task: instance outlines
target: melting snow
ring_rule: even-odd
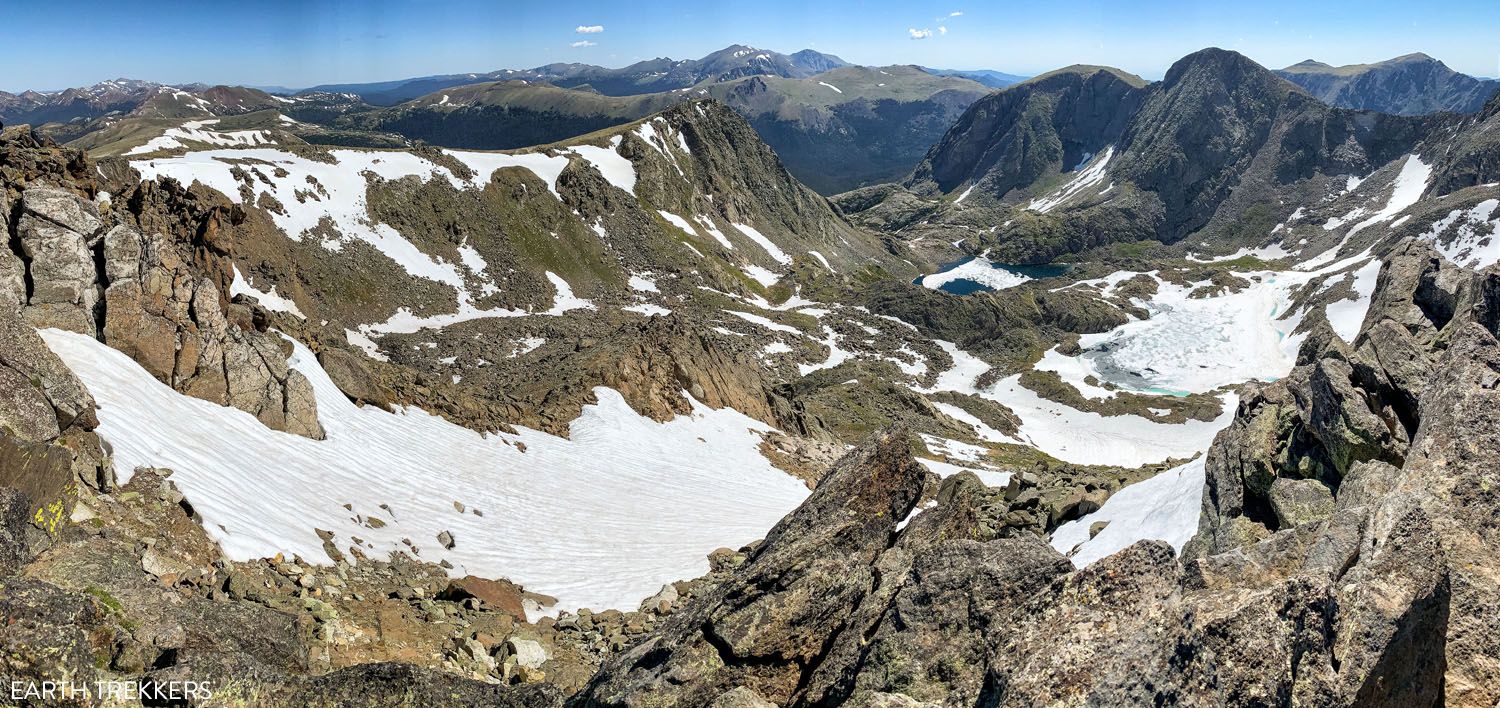
[[[792,258],[779,248],[773,241],[751,226],[734,222],[733,226],[760,246],[776,261],[783,264],[792,264]]]
[[[334,531],[341,549],[360,536],[372,558],[407,548],[400,539],[411,538],[426,561],[450,560],[453,574],[506,577],[559,599],[558,608],[632,608],[664,583],[706,573],[709,550],[751,542],[806,498],[806,487],[775,468],[757,451],[765,425],[730,409],[712,410],[694,402],[692,413],[661,424],[637,415],[613,389],[595,388],[598,404],[586,406],[565,439],[522,428],[515,434],[483,435],[412,408],[393,413],[354,405],[335,387],[306,348],[295,342],[290,364],[311,380],[327,440],[316,441],[267,429],[247,413],[179,394],[155,379],[124,354],[79,334],[45,329],[42,336],[83,381],[99,403],[100,433],[111,445],[123,480],[138,466],[164,466],[203,518],[205,529],[231,559],[244,560],[291,552],[310,560],[325,558],[315,527]],[[457,547],[446,551],[435,539],[440,532],[451,531]],[[370,528],[356,521],[356,515],[383,520],[384,528]],[[455,512],[454,500],[484,515]]]
[[[1326,305],[1325,314],[1335,333],[1346,342],[1352,343],[1358,334],[1369,307],[1372,295],[1382,264],[1381,260],[1372,258],[1369,262],[1351,274],[1352,285],[1357,297],[1340,301]]]
[[[1113,155],[1114,147],[1109,145],[1103,153],[1092,160],[1087,168],[1078,173],[1071,181],[1044,197],[1032,200],[1028,206],[1029,210],[1045,213],[1049,211],[1085,189],[1102,181],[1105,176],[1106,167]]]
[[[649,317],[655,315],[660,315],[664,316],[670,314],[673,310],[651,303],[642,303],[634,305],[627,306],[620,308],[624,311],[634,312]]]
[[[741,266],[741,270],[747,275],[758,282],[764,287],[771,287],[779,281],[780,277],[779,275],[765,268],[751,264]]]
[[[267,292],[257,290],[243,276],[236,266],[233,266],[233,278],[230,288],[230,296],[243,294],[255,297],[261,305],[269,310],[287,313],[305,319],[295,302],[277,294],[274,286]]]
[[[169,128],[161,135],[126,152],[125,155],[135,155],[186,147],[185,141],[214,145],[233,146],[253,146],[275,142],[261,130],[251,130],[223,132],[203,129],[204,127],[219,124],[219,118],[186,122],[179,127]]]
[[[220,191],[234,202],[241,202],[241,184],[230,171],[237,166],[225,160],[252,160],[241,168],[258,170],[270,183],[254,178],[251,188],[256,194],[267,194],[283,205],[284,213],[269,212],[272,219],[287,236],[298,241],[327,219],[341,236],[324,245],[336,248],[338,238],[352,238],[366,242],[403,267],[410,274],[463,289],[463,279],[453,264],[443,262],[425,253],[387,224],[372,221],[368,214],[366,172],[391,181],[413,175],[424,179],[445,178],[461,189],[465,184],[445,168],[406,152],[329,151],[336,164],[310,160],[276,149],[194,151],[178,157],[131,162],[146,180],[172,176],[185,185],[197,181]],[[278,168],[287,174],[282,178],[274,174]]]
[[[1031,280],[1031,277],[1005,269],[982,258],[972,258],[945,271],[921,277],[921,284],[925,287],[936,290],[956,281],[966,280],[974,282],[993,290],[1001,290],[1017,286]]]
[[[631,274],[628,280],[628,286],[633,290],[640,292],[647,292],[658,293],[660,292],[654,280],[644,277],[650,274]]]
[[[1456,209],[1434,224],[1423,236],[1434,243],[1435,247],[1454,263],[1473,268],[1483,268],[1500,261],[1500,219],[1491,220],[1500,204],[1500,200],[1488,199],[1468,209]],[[1451,228],[1454,233],[1446,235]]]
[[[617,135],[612,137],[607,148],[588,145],[578,145],[566,149],[579,155],[596,167],[608,182],[626,192],[633,194],[636,177],[634,165],[630,160],[620,155],[617,151],[622,136]]]
[[[1197,531],[1205,479],[1204,456],[1191,462],[1162,472],[1151,478],[1124,488],[1113,495],[1097,511],[1060,526],[1053,532],[1051,543],[1054,548],[1065,554],[1078,547],[1071,560],[1078,567],[1084,567],[1144,539],[1163,539],[1179,552]],[[1100,520],[1109,524],[1092,539],[1088,537],[1089,527]]]

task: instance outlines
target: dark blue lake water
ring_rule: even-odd
[[[1041,279],[1061,276],[1068,271],[1069,266],[1056,264],[1026,265],[999,263],[991,261],[990,266],[995,269],[1032,279]],[[942,284],[937,288],[950,294],[965,295],[977,292],[995,289],[977,281],[965,278],[958,278]],[[964,265],[976,259],[971,256],[942,265],[934,275],[944,273]],[[920,285],[926,276],[919,276],[912,283]]]

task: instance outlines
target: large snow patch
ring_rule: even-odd
[[[735,411],[694,406],[694,412],[662,424],[637,415],[613,389],[595,388],[598,405],[586,406],[566,439],[529,430],[485,436],[414,408],[394,413],[352,405],[331,382],[308,349],[296,343],[290,363],[312,381],[327,440],[317,441],[268,429],[244,412],[179,394],[152,377],[129,357],[86,336],[46,329],[43,338],[83,381],[99,403],[100,433],[113,447],[116,467],[124,479],[139,465],[172,468],[175,481],[202,516],[205,529],[236,561],[291,552],[310,560],[327,559],[314,528],[333,531],[342,550],[359,537],[372,558],[403,549],[402,538],[410,538],[427,561],[450,560],[454,574],[506,577],[559,599],[559,607],[630,608],[665,583],[707,572],[706,554],[719,546],[738,546],[758,538],[808,495],[804,485],[770,465],[757,449],[766,426]],[[457,547],[445,551],[435,538],[444,530],[452,532]],[[357,515],[382,520],[384,528],[370,528],[354,520]]]

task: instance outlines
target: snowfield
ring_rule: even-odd
[[[1053,533],[1051,543],[1054,548],[1065,554],[1077,548],[1071,559],[1077,567],[1084,567],[1144,539],[1165,540],[1178,552],[1195,534],[1198,526],[1205,475],[1204,458],[1200,457],[1184,465],[1162,472],[1151,478],[1124,488],[1109,498],[1098,510],[1079,519],[1059,526]],[[1092,539],[1088,537],[1089,527],[1100,520],[1109,524]]]
[[[730,409],[713,410],[694,403],[694,413],[661,424],[637,415],[613,389],[595,388],[598,404],[586,407],[566,439],[522,428],[517,434],[482,435],[413,408],[394,413],[351,404],[326,376],[309,350],[296,342],[290,364],[311,379],[327,440],[317,441],[268,429],[245,412],[182,395],[156,380],[126,355],[84,335],[45,329],[41,335],[95,396],[99,406],[100,434],[113,446],[116,469],[124,480],[139,466],[171,468],[175,482],[202,516],[205,529],[235,561],[293,552],[310,561],[328,561],[315,529],[332,531],[345,551],[358,536],[371,558],[409,549],[401,541],[409,538],[426,561],[450,560],[453,574],[511,578],[531,590],[558,597],[558,608],[635,608],[639,601],[673,580],[696,577],[708,570],[706,554],[720,546],[737,547],[759,538],[809,494],[802,484],[774,467],[757,451],[765,425]],[[436,539],[442,531],[452,532],[457,547],[445,551]],[[371,529],[360,518],[380,519],[386,526]]]

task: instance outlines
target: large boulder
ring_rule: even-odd
[[[1280,478],[1271,485],[1269,499],[1273,510],[1277,518],[1279,528],[1293,528],[1318,521],[1332,513],[1334,506],[1333,495],[1326,485],[1316,480]]]
[[[22,193],[21,204],[25,212],[47,220],[64,228],[89,238],[94,237],[104,225],[97,207],[94,203],[66,190],[41,186],[33,186]]]
[[[807,500],[774,527],[748,560],[721,583],[668,618],[650,638],[609,659],[583,695],[601,705],[708,704],[729,690],[744,687],[766,700],[785,706],[816,668],[830,641],[848,629],[851,613],[879,582],[878,560],[891,542],[897,523],[908,515],[921,495],[925,474],[910,456],[905,432],[889,432],[877,435],[834,465]]]
[[[317,353],[318,362],[336,386],[348,397],[357,404],[371,404],[388,410],[392,402],[392,393],[384,386],[366,364],[361,356],[342,349],[326,348]]]

